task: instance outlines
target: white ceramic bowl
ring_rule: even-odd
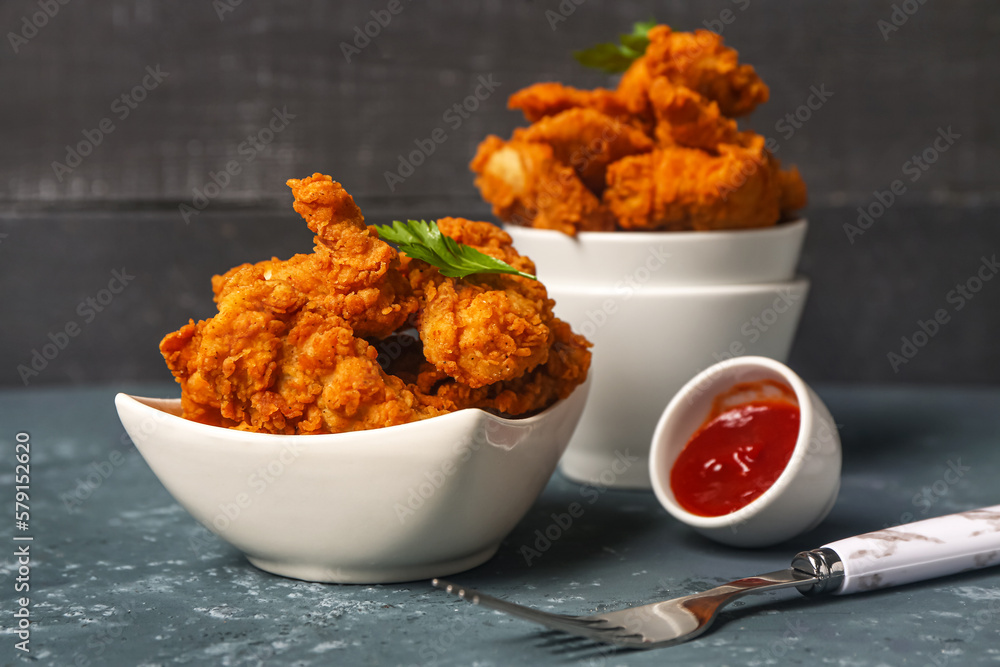
[[[532,258],[550,296],[556,300],[556,314],[593,342],[592,387],[588,404],[576,433],[560,464],[563,473],[576,481],[620,488],[651,489],[647,463],[651,436],[665,405],[694,374],[726,358],[743,355],[757,355],[786,360],[806,301],[810,282],[794,273],[807,223],[802,220],[771,228],[723,232],[583,233],[574,238],[558,232],[506,226],[518,251]]]
[[[612,286],[620,281],[665,286],[749,284],[788,281],[794,276],[808,224],[805,218],[765,228],[724,231],[628,232],[581,232],[575,238],[558,231],[507,225],[503,228],[510,234],[518,251],[536,261],[540,279],[549,287],[555,282]]]
[[[802,278],[784,283],[701,287],[647,288],[631,293],[595,287],[549,286],[549,293],[556,301],[556,313],[594,343],[591,370],[592,386],[586,411],[560,465],[565,474],[576,481],[623,488],[651,488],[646,462],[653,430],[663,410],[677,391],[696,373],[728,357],[750,354],[786,360],[808,294],[808,281]],[[637,460],[624,471],[616,462],[623,456]]]
[[[776,544],[815,527],[826,517],[836,500],[839,489],[842,457],[841,443],[835,423],[821,399],[788,367],[771,359],[759,357],[742,357],[720,363],[697,375],[677,393],[664,412],[656,427],[650,454],[649,466],[654,492],[661,503],[673,516],[711,539],[734,546],[757,547]],[[709,414],[715,397],[739,383],[760,381],[775,380],[793,389],[800,411],[800,429],[791,459],[775,483],[760,496],[739,510],[723,516],[705,517],[692,514],[677,503],[669,482],[670,472],[678,455]]]
[[[566,399],[536,415],[521,419],[505,419],[472,409],[398,426],[344,434],[296,436],[250,433],[205,425],[180,418],[179,400],[140,398],[120,394],[115,398],[120,420],[152,470],[171,494],[199,522],[244,553],[253,565],[269,572],[310,581],[346,583],[384,583],[444,576],[477,566],[490,558],[544,488],[571,436],[587,399],[587,382]]]

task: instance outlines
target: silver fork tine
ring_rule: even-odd
[[[786,569],[733,581],[702,592],[680,597],[588,616],[572,616],[552,614],[506,601],[438,579],[432,581],[434,586],[476,604],[480,604],[542,625],[552,629],[625,648],[646,649],[672,645],[698,637],[711,625],[718,611],[731,602],[747,594],[789,588],[798,588],[823,582],[826,575],[790,567]]]
[[[433,579],[432,585],[472,603],[504,612],[520,618],[538,623],[550,628],[601,641],[607,641],[623,629],[619,627],[602,625],[604,619],[596,619],[555,614],[516,604],[487,595],[473,589],[464,587],[439,579]]]

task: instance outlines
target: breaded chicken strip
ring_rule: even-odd
[[[635,61],[623,76],[616,93],[618,97],[632,113],[647,114],[649,90],[657,78],[664,77],[675,86],[688,88],[717,103],[722,114],[729,117],[736,117],[748,114],[759,104],[766,102],[769,96],[769,90],[750,65],[739,65],[737,51],[724,46],[722,37],[710,31],[674,32],[664,24],[651,29],[648,34],[650,42],[644,55]]]
[[[557,160],[551,145],[522,141],[507,142],[491,134],[480,145],[470,166],[477,175],[475,182],[485,200],[492,204],[494,215],[502,220],[516,224],[558,230],[573,236],[577,231],[607,231],[614,228],[614,220],[598,198],[582,182],[572,167]]]
[[[554,334],[554,339],[546,362],[518,378],[476,388],[458,382],[428,364],[417,380],[417,392],[423,404],[443,410],[478,408],[513,415],[535,412],[550,405],[555,401],[569,396],[573,389],[586,379],[591,360],[590,344],[584,337],[574,333],[568,324],[555,318],[550,326]]]
[[[355,334],[343,319],[305,307],[288,315],[270,307],[282,287],[267,280],[258,287],[232,291],[219,305],[219,314],[208,320],[189,324],[164,338],[159,348],[182,388],[182,405],[185,418],[209,424],[270,433],[317,433],[359,430],[408,422],[438,414],[437,410],[422,404],[400,379],[384,374],[376,360],[376,349]]]
[[[418,396],[400,378],[387,374],[377,362],[376,349],[366,341],[355,336],[351,328],[333,318],[311,311],[303,311],[297,319],[285,342],[276,391],[282,397],[290,397],[305,406],[303,419],[298,424],[297,432],[342,432],[375,428],[405,423],[437,415],[441,411],[420,402]]]
[[[797,171],[782,173],[778,163],[763,147],[764,137],[743,135],[741,139],[749,145],[719,144],[717,156],[695,149],[679,147],[659,149],[647,154],[629,157],[612,165],[608,172],[609,187],[605,192],[605,200],[624,229],[699,230],[747,228],[772,225],[781,217],[783,205],[794,203],[801,183]],[[786,188],[790,196],[784,197]],[[799,192],[804,195],[804,185]]]
[[[626,156],[649,151],[653,148],[653,143],[645,133],[632,126],[593,109],[576,107],[542,119],[527,128],[515,130],[513,141],[523,141],[546,144],[551,147],[555,158],[561,163],[572,167],[585,185],[599,197],[605,186],[605,173],[608,165]]]
[[[553,304],[541,282],[520,276],[505,274],[479,274],[460,279],[445,277],[434,267],[420,260],[410,260],[404,264],[412,287],[423,304],[417,322],[425,358],[444,374],[474,389],[501,381],[515,379],[547,361],[554,335],[550,328],[554,318],[552,311]],[[509,235],[490,223],[443,217],[437,223],[442,233],[530,274],[535,271],[534,264],[513,249]]]
[[[647,64],[647,59],[643,56],[635,60],[622,75],[615,92],[616,97],[632,116],[651,123],[654,115],[649,100],[649,91],[653,82],[653,77]]]
[[[296,255],[285,261],[276,258],[253,265],[245,264],[212,279],[216,302],[224,298],[228,291],[265,280],[280,281],[318,305],[342,318],[362,337],[384,337],[398,328],[418,307],[417,301],[398,270],[399,264],[397,252],[380,239],[374,229],[366,226],[360,210],[345,189],[328,176],[317,174],[310,178],[288,180],[295,199],[294,208],[306,221],[314,234],[315,252],[308,255]]]
[[[446,278],[422,261],[403,259],[415,292],[427,301],[417,321],[427,360],[418,374],[415,391],[423,404],[442,410],[477,408],[514,415],[538,411],[567,396],[586,379],[591,360],[590,343],[552,313],[553,304],[543,284],[523,277],[500,274],[476,275],[461,279]],[[521,271],[534,272],[534,263],[515,252],[508,234],[488,223],[448,218],[437,221],[443,233],[486,254],[505,261]],[[490,384],[481,380],[495,378]]]
[[[655,132],[658,144],[662,147],[675,145],[702,149],[716,154],[718,144],[734,144],[739,142],[739,134],[736,121],[721,115],[718,104],[687,88],[676,87],[663,77],[653,83],[649,91],[649,99],[657,120]]]
[[[629,117],[630,111],[615,91],[599,88],[591,90],[583,90],[553,82],[544,82],[529,86],[512,94],[508,100],[508,108],[521,110],[527,120],[531,122],[575,108],[591,109],[608,116],[617,117]]]

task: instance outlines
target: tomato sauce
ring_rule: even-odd
[[[794,393],[775,383],[766,383],[779,388],[779,395],[751,400],[734,406],[723,406],[732,391],[718,397],[709,418],[689,440],[675,462],[670,474],[670,483],[675,499],[687,511],[698,516],[713,517],[728,514],[745,506],[757,498],[773,485],[789,462],[798,437],[801,411],[794,399]],[[748,384],[734,387],[745,394]]]

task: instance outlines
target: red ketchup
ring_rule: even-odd
[[[798,437],[801,412],[796,404],[779,398],[766,398],[716,410],[690,439],[675,461],[670,476],[671,489],[677,502],[686,510],[695,515],[708,517],[721,516],[742,508],[757,498],[773,485],[789,462]]]

